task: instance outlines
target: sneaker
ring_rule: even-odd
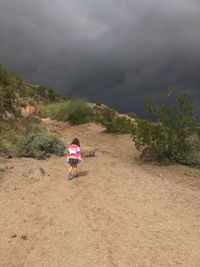
[[[69,172],[68,175],[68,180],[72,180],[73,178],[72,174]]]

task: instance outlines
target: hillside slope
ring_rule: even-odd
[[[22,110],[28,106],[36,107],[40,104],[55,101],[61,97],[52,90],[52,89],[41,86],[31,84],[24,81],[19,77],[14,74],[10,71],[5,68],[0,64],[0,119],[8,117],[10,115],[15,115],[19,114]]]
[[[43,266],[53,267],[58,266],[83,267],[144,266],[162,266],[199,267],[200,257],[199,251],[200,243],[200,233],[199,229],[200,221],[200,186],[199,179],[192,177],[194,174],[192,169],[182,166],[161,166],[140,164],[137,160],[138,154],[129,135],[109,135],[104,132],[102,127],[92,124],[88,124],[72,127],[67,123],[45,120],[46,124],[57,130],[67,145],[78,134],[82,146],[97,146],[96,158],[84,158],[79,167],[80,177],[69,182],[66,178],[67,169],[66,158],[52,157],[44,161],[37,161],[33,159],[13,159],[1,162],[8,167],[6,172],[1,180],[0,195],[1,212],[0,231],[0,250],[1,266],[30,266],[34,267]],[[32,179],[26,175],[29,169],[40,166],[45,169],[45,176],[39,179]]]

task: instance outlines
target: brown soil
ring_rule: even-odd
[[[80,139],[82,146],[97,146],[96,157],[84,158],[79,167],[80,178],[70,181],[66,180],[67,168],[66,157],[52,157],[47,160],[39,161],[32,159],[13,159],[5,160],[0,165],[7,165],[7,168],[0,178],[0,205],[1,209],[0,226],[0,266],[5,267],[44,267],[102,267],[157,266],[200,267],[200,172],[183,166],[160,166],[153,164],[142,164],[137,160],[138,154],[129,135],[111,135],[104,133],[101,127],[93,124],[71,127],[66,123],[47,120],[46,123],[57,129],[67,144],[77,135]],[[26,174],[29,168],[41,166],[45,171],[44,177],[37,179],[29,178]]]

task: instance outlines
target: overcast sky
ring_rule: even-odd
[[[86,98],[90,100],[103,102],[112,106],[123,112],[133,111],[142,115],[144,101],[151,90],[159,91],[175,84],[179,85],[182,90],[190,93],[196,100],[200,99],[200,0],[175,0],[171,1],[161,0],[108,0],[102,1],[96,0],[0,0],[0,63],[9,68],[27,81],[52,87],[59,92],[68,95],[74,95]]]

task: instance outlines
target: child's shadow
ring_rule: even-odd
[[[88,175],[88,171],[80,171],[79,174],[79,176],[87,176]]]

